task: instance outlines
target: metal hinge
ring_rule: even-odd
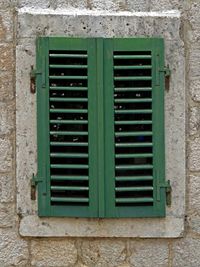
[[[44,181],[42,179],[37,177],[38,176],[34,174],[32,175],[31,186],[31,200],[35,200],[36,198],[36,187],[38,183]]]
[[[158,185],[159,191],[160,194],[160,189],[163,188],[165,189],[166,195],[166,202],[167,206],[171,206],[171,194],[172,190],[169,179],[168,181],[164,182],[166,183],[160,184]]]
[[[171,75],[171,71],[169,67],[170,66],[168,66],[164,67],[165,78],[166,77],[170,77]]]
[[[43,73],[40,73],[42,72],[37,71],[32,67],[34,66],[31,66],[30,77],[30,92],[33,94],[35,94],[36,90],[36,76]]]
[[[170,66],[165,66],[164,69],[161,69],[160,72],[164,72],[165,78],[165,89],[168,91],[169,90],[170,82],[171,71],[169,67]]]

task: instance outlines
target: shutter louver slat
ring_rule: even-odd
[[[49,65],[50,68],[54,68],[55,69],[56,68],[63,69],[67,68],[65,69],[78,69],[87,68],[87,65],[60,65],[62,64],[58,65],[54,64],[55,65]]]
[[[49,98],[50,112],[50,167],[51,181],[50,185],[51,195],[51,206],[62,206],[64,207],[68,205],[79,206],[89,206],[89,192],[88,141],[88,83],[87,70],[88,66],[87,59],[88,58],[87,51],[58,51],[49,52],[49,76],[50,94]]]
[[[152,57],[151,52],[139,52],[115,51],[113,56],[114,58],[114,100],[115,110],[114,114],[115,122],[115,203],[116,207],[145,206],[152,206],[154,201],[153,196],[153,152],[152,111]]]
[[[77,54],[77,51],[74,51],[75,54],[72,54],[70,50],[68,55],[66,52],[66,51],[63,53],[55,53],[51,54],[50,52],[49,57],[52,58],[61,58],[61,59],[65,58],[69,59],[73,58],[74,59],[79,58],[84,59],[82,58],[87,58],[87,54]],[[81,65],[79,61],[77,65]]]
[[[58,175],[52,175],[51,178],[51,180],[64,180],[68,181],[69,180],[85,180],[83,181],[87,180],[86,181],[88,180],[88,176],[72,176]]]
[[[80,87],[74,86],[76,87],[72,86],[74,87],[68,86],[55,86],[55,83],[54,86],[50,86],[50,90],[59,90],[66,91],[64,90],[69,91],[86,91],[87,89],[87,87]]]
[[[50,142],[50,145],[53,146],[72,146],[70,147],[78,146],[82,146],[80,147],[85,146],[83,147],[88,146],[88,143],[84,142]]]

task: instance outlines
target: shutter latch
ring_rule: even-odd
[[[35,94],[36,90],[36,77],[39,73],[40,74],[42,73],[37,71],[33,68],[33,64],[31,67],[30,76],[30,92],[33,94]]]
[[[166,202],[167,206],[171,206],[171,194],[172,190],[169,179],[168,181],[164,182],[166,183],[160,184],[159,185],[159,191],[160,193],[160,188],[165,188],[166,194]]]
[[[169,67],[170,66],[165,66],[164,69],[161,69],[160,72],[164,72],[165,78],[165,88],[168,92],[169,91],[170,81],[171,71]]]
[[[36,187],[39,182],[42,182],[42,179],[40,179],[34,174],[32,175],[31,186],[31,200],[36,200]]]

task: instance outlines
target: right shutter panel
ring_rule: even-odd
[[[153,169],[152,116],[152,56],[151,51],[116,51],[113,56],[114,60],[114,110],[115,132],[115,203],[117,207],[124,207],[153,206]]]
[[[111,191],[112,199],[108,200],[107,211],[108,217],[145,217],[164,216],[165,210],[165,198],[163,193],[161,197],[159,185],[164,179],[164,157],[163,112],[164,108],[163,93],[163,85],[160,79],[159,69],[163,68],[162,39],[140,39],[123,39],[107,40],[108,46],[112,55],[112,76],[113,84],[106,87],[106,91],[110,91],[110,96],[112,89],[113,112],[112,114],[114,122],[112,127],[114,140],[113,149],[113,160],[109,160],[113,162],[114,168],[107,172],[107,178],[115,189]],[[111,64],[104,73],[111,72]],[[110,133],[109,138],[112,138]]]

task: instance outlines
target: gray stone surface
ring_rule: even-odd
[[[167,267],[169,266],[168,253],[168,246],[167,242],[165,242],[157,240],[146,241],[142,240],[144,241],[131,241],[129,251],[130,249],[130,260],[131,266],[138,267]]]
[[[189,9],[188,8],[187,16],[190,24],[189,33],[188,31],[189,40],[194,43],[195,42],[199,42],[200,40],[200,25],[199,8],[199,1],[197,0],[195,1],[193,0]]]
[[[124,262],[126,258],[126,247],[125,242],[115,240],[103,239],[104,240],[99,240],[91,241],[93,240],[83,241],[81,248],[81,255],[80,259],[86,266],[91,267],[95,266],[98,267],[107,267],[105,266],[113,267],[117,267],[124,263]]]
[[[190,110],[189,116],[190,114],[189,123],[189,131],[190,135],[199,135],[200,133],[200,108],[198,107],[192,107]]]
[[[200,60],[200,52],[199,54],[200,48],[200,40],[199,42],[195,42],[195,43],[191,45],[189,57],[190,64],[189,65],[189,75],[191,79],[199,79]]]
[[[197,79],[191,81],[190,84],[190,93],[193,100],[197,102],[200,102],[200,81],[197,77]]]
[[[39,267],[59,267],[63,266],[68,267],[74,266],[77,260],[77,251],[73,241],[69,240],[40,240],[40,239],[31,242],[31,252],[32,258],[31,262],[32,266]]]
[[[0,102],[0,135],[3,135],[10,134],[14,127],[13,123],[15,118],[14,114],[15,112],[15,103],[11,102],[3,103],[5,102]]]
[[[184,69],[181,67],[184,66],[184,57],[182,45],[182,42],[178,43],[175,39],[173,44],[169,41],[165,41],[165,54],[166,58],[165,65],[169,64],[171,71],[170,83],[169,90],[165,92],[165,140],[166,162],[166,179],[171,181],[172,189],[172,197],[173,201],[172,203],[173,209],[169,210],[169,214],[175,216],[184,216],[185,210],[185,167],[185,138],[183,133],[185,132],[185,94],[184,73]]]
[[[150,3],[150,7],[149,7],[151,11],[159,11],[164,10],[162,11],[169,10],[179,9],[181,10],[186,6],[187,2],[187,0],[158,0],[160,1],[156,0],[151,0],[149,1]]]
[[[91,0],[90,2],[91,8],[99,10],[106,10],[110,12],[110,11],[114,11],[120,9],[119,4],[119,0],[104,0],[100,1],[96,0]]]
[[[172,266],[175,267],[198,267],[200,262],[199,260],[200,258],[200,240],[198,239],[186,238],[174,242],[173,245],[173,257]]]
[[[88,6],[88,2],[90,1],[86,0],[80,0],[82,1],[76,0],[67,0],[69,1],[62,0],[59,0],[55,1],[51,1],[51,7],[56,8],[64,9],[63,8],[69,9],[73,8],[82,9],[86,9]]]
[[[192,211],[189,211],[189,215],[187,217],[187,221],[190,232],[192,232],[194,235],[199,234],[200,234],[200,216],[197,214],[196,213],[194,210],[190,210]]]
[[[37,134],[36,119],[36,95],[30,93],[30,83],[29,74],[31,69],[31,65],[35,65],[35,47],[31,46],[29,39],[26,42],[26,47],[19,45],[17,51],[17,58],[19,59],[17,63],[17,77],[20,73],[21,78],[17,81],[16,94],[17,95],[16,102],[16,111],[18,115],[16,119],[18,134],[16,152],[17,150],[17,159],[18,163],[17,172],[18,181],[17,186],[17,198],[18,202],[23,203],[20,207],[18,207],[21,213],[31,213],[32,207],[32,201],[30,201],[30,181],[32,178],[32,174],[35,173],[36,175],[36,157],[37,159],[36,150],[36,138]],[[20,194],[20,192],[27,192],[24,194]],[[23,65],[23,68],[19,67]]]
[[[190,150],[189,159],[188,166],[191,171],[200,171],[200,160],[199,162],[200,154],[200,138],[196,138],[190,142],[189,145],[189,152]]]
[[[148,0],[139,0],[141,1],[135,0],[128,0],[126,1],[127,5],[126,6],[127,10],[135,11],[144,12],[149,11],[150,7],[150,1]]]
[[[198,214],[200,217],[200,193],[199,195],[200,189],[200,176],[198,175],[190,175],[189,180],[189,209],[190,213],[193,212],[196,214]]]
[[[29,0],[17,0],[17,6],[20,8],[24,7],[39,8],[46,8],[50,7],[50,0],[33,0],[35,1]]]
[[[6,172],[11,171],[12,163],[12,152],[13,154],[12,146],[12,142],[6,137],[0,137],[0,172]]]
[[[21,221],[19,231],[22,236],[40,236],[49,237],[53,236],[60,237],[68,236],[73,237],[142,237],[144,238],[161,237],[165,238],[166,237],[170,238],[182,236],[184,231],[184,218],[181,217],[179,218],[170,217],[159,219],[160,218],[152,219],[147,218],[143,219],[103,219],[63,218],[40,218],[36,215],[31,215],[27,214]]]
[[[1,101],[8,100],[9,100],[13,99],[14,95],[14,87],[13,83],[14,79],[13,80],[12,72],[0,72],[0,97]]]
[[[0,42],[5,42],[12,41],[13,39],[13,12],[5,10],[4,11],[0,11]]]
[[[14,200],[14,175],[10,174],[0,174],[0,203],[4,203],[13,202]]]
[[[6,203],[0,203],[0,228],[5,227],[11,227],[13,226],[16,219],[15,216],[15,207],[14,203],[10,204]]]
[[[1,229],[0,227],[0,266],[4,267],[11,266],[28,266],[27,261],[28,263],[28,256],[29,258],[27,242],[23,240],[17,235],[16,231],[5,229]]]
[[[176,45],[180,48],[182,43],[179,36],[180,18],[180,13],[178,12],[147,13],[121,12],[122,13],[113,12],[111,16],[109,12],[105,13],[101,11],[96,11],[88,12],[90,11],[56,10],[32,10],[34,9],[26,10],[22,9],[19,11],[18,26],[18,38],[34,38],[40,35],[54,36],[56,35],[63,36],[96,37],[127,37],[142,36],[146,37],[150,36],[159,37],[164,37],[166,41],[171,40],[176,41]],[[180,51],[182,55],[182,51]]]
[[[12,44],[0,44],[0,55],[1,53],[0,62],[0,67],[1,71],[6,71],[4,70],[11,71],[12,71],[14,66],[14,57],[13,48]]]
[[[0,5],[2,10],[3,9],[8,9],[12,10],[16,5],[17,4],[17,0],[1,0]]]

